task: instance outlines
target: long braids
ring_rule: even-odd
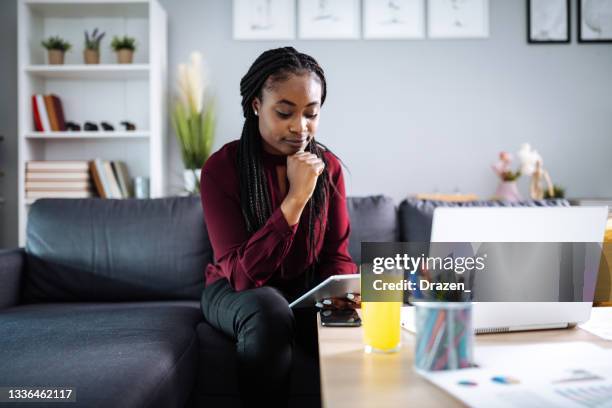
[[[261,155],[262,145],[257,116],[253,113],[252,102],[256,96],[261,98],[266,81],[283,81],[290,74],[315,73],[322,84],[321,106],[326,99],[326,82],[323,70],[313,58],[305,54],[300,53],[290,46],[266,51],[257,58],[240,82],[243,112],[245,120],[239,144],[237,162],[239,177],[241,208],[248,232],[253,233],[262,227],[271,215],[272,209],[269,191],[263,167]],[[330,179],[327,167],[327,162],[323,154],[325,147],[311,138],[306,150],[323,160],[325,167],[322,174],[318,178],[313,194],[308,203],[308,259],[311,265],[306,272],[305,285],[310,286],[315,278],[314,268],[318,258],[316,254],[316,242],[323,238],[324,231],[319,228],[319,236],[315,236],[316,224],[323,225],[330,188]]]

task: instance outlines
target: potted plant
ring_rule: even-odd
[[[98,30],[96,27],[90,35],[86,29],[85,34],[85,43],[84,58],[85,64],[99,64],[100,60],[100,54],[99,50],[101,41],[105,34],[104,32],[98,34]]]
[[[495,198],[512,202],[521,201],[522,197],[518,189],[517,180],[521,175],[521,170],[514,171],[511,169],[512,157],[510,153],[504,151],[499,153],[499,159],[492,167],[494,171],[501,179],[495,194]]]
[[[133,59],[133,54],[136,48],[136,43],[135,38],[126,36],[120,37],[115,36],[112,41],[111,46],[117,54],[118,59],[118,63],[123,64],[127,64],[132,63]]]
[[[64,63],[64,54],[71,48],[71,44],[58,36],[52,36],[45,40],[41,43],[44,48],[48,50],[48,63],[51,65],[60,65]]]
[[[183,163],[185,167],[184,176],[185,190],[192,194],[199,194],[199,184],[201,168],[210,155],[214,138],[215,124],[215,106],[213,98],[205,98],[205,77],[202,71],[202,55],[198,52],[193,52],[190,57],[190,64],[179,64],[178,71],[178,97],[172,112],[172,122],[181,151]]]

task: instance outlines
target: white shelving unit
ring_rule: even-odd
[[[19,164],[19,243],[24,246],[27,216],[31,202],[25,195],[25,174],[26,162],[32,160],[90,160],[97,158],[108,160],[122,160],[127,164],[131,177],[142,176],[149,177],[151,197],[160,197],[166,194],[166,164],[167,22],[166,13],[156,0],[19,0],[18,6]],[[31,94],[57,94],[62,101],[66,120],[78,123],[82,126],[87,121],[99,124],[104,121],[114,125],[115,131],[47,132],[35,132],[32,115]],[[73,47],[66,55],[64,65],[47,65],[47,52],[41,45],[41,40],[57,34],[71,43]],[[97,65],[83,64],[84,32],[95,28],[107,33],[101,44],[101,63]],[[129,35],[136,38],[137,46],[133,64],[117,64],[115,54],[110,47],[111,38],[115,36]],[[136,124],[136,131],[125,131],[120,122],[126,120]]]

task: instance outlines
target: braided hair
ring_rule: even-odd
[[[249,233],[255,232],[266,223],[272,212],[270,196],[261,158],[262,140],[257,117],[253,112],[252,103],[255,98],[262,98],[263,89],[272,83],[285,81],[291,75],[300,75],[306,73],[315,73],[321,84],[321,106],[326,99],[326,82],[323,70],[313,57],[299,52],[292,47],[284,47],[266,51],[257,58],[240,82],[243,112],[245,120],[239,144],[237,162],[239,178],[241,210]],[[325,215],[330,184],[327,163],[323,153],[328,148],[311,138],[305,150],[315,155],[324,162],[325,168],[317,180],[313,194],[308,203],[308,261],[312,263],[306,272],[305,281],[306,286],[310,286],[314,278],[314,266],[318,258],[315,250],[317,240],[321,239],[324,232],[319,227],[319,236],[315,236],[315,222],[321,226]]]

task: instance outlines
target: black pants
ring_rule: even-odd
[[[255,406],[263,404],[270,406],[286,406],[288,395],[294,350],[298,345],[309,356],[318,361],[318,350],[316,332],[316,316],[314,310],[301,310],[295,313],[288,305],[288,301],[278,289],[270,286],[236,292],[224,278],[204,288],[201,304],[203,314],[209,324],[235,340],[239,366],[238,378],[243,400],[247,406]],[[318,378],[319,374],[317,369],[313,374]]]

